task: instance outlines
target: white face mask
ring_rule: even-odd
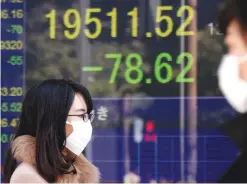
[[[73,129],[72,133],[66,138],[66,143],[65,145],[70,151],[79,156],[85,148],[91,139],[92,133],[92,126],[90,121],[89,119],[86,123],[82,120],[79,121],[75,121],[67,122],[65,123],[72,125]]]
[[[239,64],[240,62],[245,60],[246,58],[245,56],[240,58],[241,57],[230,55],[224,55],[218,70],[218,75],[219,87],[221,91],[226,98],[228,102],[234,109],[240,113],[244,113],[247,112],[247,78],[246,81],[242,80],[239,75]]]

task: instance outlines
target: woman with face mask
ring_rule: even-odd
[[[218,182],[223,183],[237,183],[242,182],[247,183],[247,176],[246,172],[247,168],[247,108],[247,0],[225,0],[221,9],[219,15],[218,25],[220,30],[224,35],[224,39],[225,43],[228,48],[228,53],[225,55],[223,57],[218,70],[218,75],[219,87],[222,93],[231,106],[240,114],[231,121],[225,124],[221,127],[226,133],[236,144],[240,148],[240,153],[237,158],[233,163],[227,170]]]
[[[4,168],[4,182],[17,183],[92,183],[99,182],[99,170],[85,158],[82,153],[89,142],[91,138],[92,134],[93,106],[91,96],[86,88],[71,81],[61,80],[47,80],[40,84],[30,89],[27,93],[23,102],[19,125],[17,129],[13,140],[7,153]]]
[[[224,8],[221,13],[220,18],[219,26],[220,30],[224,33],[225,37],[225,43],[228,48],[228,53],[224,56],[219,68],[218,73],[219,82],[219,86],[223,94],[234,109],[240,113],[244,113],[247,112],[247,14],[246,10],[247,6],[247,2],[243,0],[228,0]]]

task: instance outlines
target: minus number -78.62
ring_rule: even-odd
[[[175,72],[173,71],[172,62],[174,59],[171,54],[170,54],[166,52],[163,52],[158,55],[157,56],[154,62],[154,66],[152,67],[154,71],[154,76],[159,83],[163,84],[171,82],[173,78]],[[131,53],[126,56],[125,62],[126,68],[124,72],[124,77],[126,81],[130,84],[138,84],[142,82],[144,78],[145,79],[143,67],[143,59],[141,55],[137,53]],[[175,60],[176,64],[181,65],[185,59],[186,63],[183,70],[178,74],[175,80],[176,82],[181,83],[191,83],[195,81],[195,79],[191,77],[186,76],[190,71],[193,65],[193,58],[192,54],[187,52],[183,52],[178,55]],[[119,53],[109,53],[105,55],[105,58],[109,59],[113,59],[115,60],[113,68],[111,74],[109,82],[110,84],[114,84],[116,81],[117,76],[119,73],[120,65],[122,61],[123,57],[123,55]],[[161,74],[165,72],[165,75]],[[132,75],[134,72],[135,76]]]

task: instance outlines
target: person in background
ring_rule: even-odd
[[[247,13],[245,8],[247,8],[247,2],[243,0],[227,0],[225,6],[221,11],[219,22],[219,28],[221,32],[225,35],[225,43],[228,48],[228,52],[223,58],[218,71],[219,81],[219,86],[223,94],[235,110],[241,113],[247,112],[247,49]]]
[[[39,85],[31,88],[27,93],[23,102],[22,111],[20,117],[20,121],[13,140],[7,153],[4,168],[4,182],[11,183],[84,183],[82,182],[91,183],[99,182],[100,178],[99,170],[84,157],[82,153],[90,140],[92,135],[93,105],[90,94],[86,88],[71,81],[51,79],[43,82]]]
[[[240,153],[237,158],[234,162],[227,170],[219,180],[218,183],[235,183],[242,182],[247,183],[247,177],[246,173],[247,167],[247,154],[246,150],[247,146],[247,0],[225,0],[222,5],[219,12],[218,25],[219,31],[223,33],[224,37],[224,41],[228,49],[227,54],[223,56],[222,60],[218,69],[218,77],[219,87],[222,93],[225,97],[229,104],[239,113],[236,118],[222,125],[220,128],[236,143],[240,150]]]

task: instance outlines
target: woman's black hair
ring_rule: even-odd
[[[92,111],[93,107],[92,99],[87,89],[81,85],[69,80],[57,79],[51,79],[43,82],[39,85],[31,88],[27,93],[23,102],[19,125],[17,127],[14,139],[23,135],[29,135],[36,138],[36,164],[38,172],[41,176],[49,182],[55,182],[56,176],[62,174],[66,174],[77,171],[75,170],[68,172],[68,170],[73,164],[73,160],[66,160],[62,154],[62,150],[64,149],[64,143],[66,139],[65,123],[70,109],[74,100],[75,94],[78,93],[82,95],[87,105],[87,111],[88,115]],[[17,165],[17,162],[13,156],[10,147],[6,154],[3,176],[4,174],[4,182],[9,182],[12,175]]]
[[[225,0],[221,5],[219,9],[219,13],[217,19],[217,26],[220,32],[224,34],[225,36],[227,29],[228,26],[232,20],[236,20],[240,25],[243,31],[247,31],[247,1],[245,0]]]

